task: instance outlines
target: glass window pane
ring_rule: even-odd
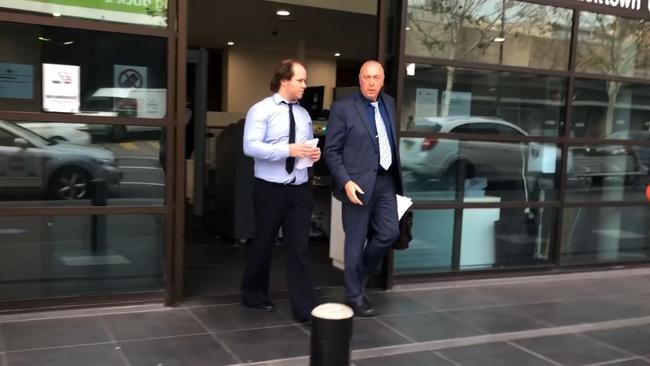
[[[407,251],[395,251],[394,264],[395,273],[400,274],[408,274],[438,272],[451,270],[452,262],[452,252],[454,217],[454,210],[415,210],[412,232],[413,238]]]
[[[551,208],[525,208],[510,209],[498,208],[483,208],[479,209],[463,209],[463,219],[460,264],[461,269],[482,269],[537,265],[549,263],[551,243],[550,242],[554,236],[554,231],[556,216],[556,210]]]
[[[405,50],[407,55],[441,58],[445,59],[471,61],[560,70],[567,70],[569,61],[570,35],[572,20],[572,11],[567,9],[507,0],[409,0]]]
[[[650,219],[650,207],[609,207],[595,208],[591,207],[569,208],[564,209],[561,260],[561,264],[574,264],[619,261],[628,261],[647,260],[650,256],[650,235],[648,223]]]
[[[99,0],[13,0],[0,3],[0,7],[33,12],[52,14],[57,14],[58,17],[72,17],[114,22],[158,26],[163,27],[167,25],[168,9],[168,0],[131,0],[127,1]]]
[[[580,18],[576,65],[576,71],[645,78],[650,78],[650,25],[643,21],[596,13],[586,12],[581,12]]]
[[[166,55],[167,51],[165,38],[31,25],[0,22],[0,72],[0,110],[13,111],[43,112],[43,98],[50,101],[61,97],[43,92],[43,64],[71,65],[79,68],[79,78],[78,103],[73,89],[70,104],[82,114],[109,116],[126,116],[146,118],[163,118],[166,114]]]
[[[481,141],[403,137],[400,141],[400,156],[403,172],[403,179],[406,192],[412,198],[420,201],[455,200],[458,187],[459,170],[464,178],[465,197],[481,197],[488,202],[515,201],[545,201],[557,199],[558,177],[561,156],[559,147],[552,144],[494,141]]]
[[[566,200],[571,201],[645,201],[645,189],[650,180],[648,174],[648,168],[650,164],[650,146],[595,145],[586,145],[582,146],[573,146],[569,148],[568,162],[567,187]]]
[[[72,123],[9,122],[0,120],[0,206],[45,205],[162,205],[165,189],[165,176],[161,164],[165,154],[161,154],[161,142],[164,146],[162,127],[150,126],[97,125]]]
[[[611,139],[625,139],[645,141],[650,141],[650,108],[650,85],[624,83],[615,81],[593,80],[584,80],[576,79],[573,107],[573,122],[571,128],[571,137],[591,137]]]
[[[12,300],[113,293],[118,292],[161,290],[163,285],[163,270],[164,226],[163,217],[158,215],[112,215],[108,216],[51,216],[29,217],[3,217],[0,221],[0,300]]]
[[[405,79],[401,126],[402,131],[436,132],[479,133],[518,136],[561,136],[564,121],[565,107],[566,79],[559,77],[489,71],[470,70],[452,67],[441,67],[418,64],[406,67],[410,70]]]

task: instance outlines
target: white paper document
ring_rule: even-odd
[[[298,169],[304,169],[313,166],[313,160],[310,159],[312,158],[306,157],[301,157],[296,160],[296,163],[295,168]],[[314,138],[314,139],[304,141],[303,143],[310,146],[311,147],[316,147],[318,143],[319,139],[318,138]]]
[[[406,212],[412,205],[412,199],[408,197],[399,195],[396,195],[397,201],[397,206],[398,218],[401,219],[402,217]]]

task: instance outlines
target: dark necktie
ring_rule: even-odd
[[[296,128],[295,119],[292,108],[293,104],[294,103],[290,103],[282,102],[288,104],[289,110],[289,120],[290,124],[289,135],[289,144],[295,143],[296,133]],[[295,157],[289,157],[286,159],[285,168],[288,173],[292,173],[294,169],[295,161]]]

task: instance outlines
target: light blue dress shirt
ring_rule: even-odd
[[[289,131],[290,127],[289,106],[282,102],[287,102],[279,94],[275,93],[252,106],[249,110],[246,117],[243,140],[243,148],[245,155],[254,158],[254,174],[256,178],[275,183],[300,185],[308,181],[308,169],[294,169],[292,173],[287,173],[285,167],[286,160],[289,156]],[[313,138],[312,121],[307,111],[296,102],[292,106],[296,127],[296,144]]]

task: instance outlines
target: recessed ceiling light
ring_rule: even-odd
[[[65,45],[69,45],[74,44],[74,41],[67,41],[63,43]]]
[[[278,10],[276,13],[276,15],[281,16],[289,16],[291,14],[290,11],[286,10]]]
[[[51,39],[44,37],[40,36],[39,35],[38,40],[42,41],[47,42],[51,41]]]
[[[51,14],[55,17],[60,17],[61,15],[61,13],[57,12],[55,12]]]
[[[405,29],[407,31],[411,30],[411,28],[407,26]]]
[[[506,39],[503,37],[497,37],[492,40],[495,42],[500,43],[505,42]]]
[[[335,55],[333,56],[337,57],[341,56],[341,53],[339,52],[337,52],[333,54]]]
[[[231,41],[229,41],[228,40],[227,45],[231,46],[235,45],[235,42]]]

